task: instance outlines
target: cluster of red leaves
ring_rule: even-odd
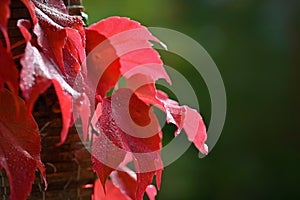
[[[40,138],[37,126],[31,114],[34,105],[40,94],[44,93],[50,86],[54,86],[61,108],[63,124],[60,145],[66,140],[69,127],[73,125],[77,118],[81,119],[83,130],[84,139],[92,138],[92,153],[93,167],[99,178],[95,183],[95,193],[92,199],[131,199],[142,200],[145,191],[151,200],[155,198],[156,190],[151,181],[156,174],[156,184],[159,189],[163,165],[160,155],[162,135],[161,129],[152,109],[152,105],[156,106],[166,113],[166,122],[175,124],[178,128],[175,133],[175,137],[183,128],[189,138],[202,153],[207,154],[206,139],[206,129],[200,114],[195,110],[171,100],[163,93],[155,89],[155,80],[162,78],[171,82],[164,69],[158,53],[152,48],[150,41],[160,42],[149,33],[147,29],[138,23],[127,18],[113,17],[103,20],[85,29],[80,17],[68,15],[67,11],[62,1],[20,0],[27,8],[31,16],[31,20],[19,19],[17,25],[21,32],[26,43],[26,48],[21,60],[22,69],[18,71],[11,52],[11,46],[7,30],[7,25],[10,14],[9,4],[11,0],[4,0],[0,5],[0,29],[5,39],[5,44],[0,44],[0,168],[4,168],[8,175],[11,189],[11,199],[25,199],[29,195],[34,178],[34,171],[38,168],[46,179],[45,171],[40,158]],[[122,77],[126,82],[126,88],[117,88],[118,80]],[[125,166],[130,161],[134,162],[136,173],[130,170]],[[20,89],[22,93],[22,97],[17,96]],[[88,130],[94,130],[90,137]],[[106,95],[113,89],[112,95]]]

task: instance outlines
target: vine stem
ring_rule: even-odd
[[[13,56],[13,60],[15,60],[22,57],[24,54],[25,53],[23,53]]]
[[[21,40],[17,42],[12,45],[11,48],[12,50],[26,43],[26,41],[25,40]]]

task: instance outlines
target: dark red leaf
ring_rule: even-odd
[[[64,92],[64,89],[63,89],[61,84],[56,79],[52,79],[52,82],[54,86],[59,102],[62,115],[63,125],[61,132],[61,140],[59,144],[58,145],[62,144],[66,139],[70,124],[71,124],[72,110],[72,98],[68,93]]]
[[[71,16],[67,14],[64,4],[61,0],[57,1],[49,1],[45,4],[43,1],[33,0],[35,7],[29,9],[34,9],[36,18],[37,18],[37,22],[34,25],[34,32],[37,36],[38,43],[40,47],[42,47],[44,54],[56,63],[63,75],[67,75],[74,70],[75,72],[74,74],[81,70],[81,66],[82,62],[85,58],[85,35],[83,27],[83,23],[80,17],[76,16]],[[71,55],[73,59],[69,59]],[[83,71],[87,71],[84,68]]]
[[[62,50],[65,44],[65,39],[67,35],[65,30],[57,28],[53,30],[48,27],[41,27],[40,23],[47,23],[40,20],[38,21],[40,22],[35,26],[34,31],[38,38],[38,43],[43,49],[44,53],[56,63],[63,74],[65,75],[65,72],[63,58],[63,54]],[[37,13],[37,17],[42,19],[45,18],[46,20],[46,17],[42,12],[38,10]],[[45,35],[49,36],[49,39],[44,37]],[[45,30],[42,29],[44,28]]]
[[[30,27],[27,20],[19,20],[18,25],[27,43],[25,54],[21,60],[22,67],[21,74],[20,87],[26,100],[30,113],[37,98],[52,84],[54,84],[62,112],[63,126],[61,133],[61,140],[59,144],[62,144],[66,139],[69,127],[74,120],[72,117],[73,110],[75,118],[81,117],[82,121],[84,138],[87,139],[87,129],[90,110],[85,81],[86,73],[85,65],[80,66],[85,59],[85,49],[84,51],[85,39],[82,20],[78,17],[70,16],[61,11],[65,9],[57,9],[52,5],[54,1],[43,4],[38,1],[34,1],[34,6],[27,2],[29,9],[34,10],[32,18],[36,17],[36,21],[34,25],[34,33],[37,35],[38,45],[32,40],[30,32]],[[58,6],[62,1],[58,1]],[[71,109],[74,105],[74,110]]]
[[[9,51],[10,49],[10,42],[7,31],[8,19],[10,16],[10,10],[9,8],[10,0],[2,0],[0,4],[0,30],[1,30],[6,42],[6,46]]]
[[[53,8],[65,14],[68,14],[68,12],[64,3],[62,0],[46,0],[48,1],[42,0],[33,0],[31,1],[35,2],[36,5],[38,1],[40,3],[41,3],[46,6],[50,8]]]
[[[20,60],[23,67],[21,73],[20,87],[26,100],[30,110],[32,109],[35,102],[39,95],[42,93],[53,83],[57,94],[62,112],[63,124],[63,128],[61,134],[61,142],[58,144],[62,144],[66,139],[71,120],[72,114],[72,106],[74,102],[75,108],[74,112],[80,113],[85,111],[81,106],[87,107],[89,101],[86,95],[80,93],[70,86],[64,79],[64,78],[54,64],[50,61],[35,47],[28,43],[27,44],[24,57]],[[82,119],[83,123],[87,123],[89,115],[81,115],[87,117],[86,119]],[[83,83],[80,82],[79,85]]]
[[[0,163],[0,167],[4,168],[8,176],[10,184],[10,200],[25,200],[31,191],[31,186],[35,177],[35,172],[38,167],[45,179],[45,170],[40,158],[40,153],[41,149],[40,142],[40,138],[37,125],[32,116],[28,116],[24,102],[20,99],[17,100],[20,107],[20,112],[19,117],[17,117],[16,108],[13,95],[9,91],[5,90],[0,92]]]
[[[1,41],[0,44],[0,73],[0,89],[1,91],[4,87],[4,85],[5,83],[14,94],[16,97],[18,93],[18,79],[19,73],[13,59],[11,52],[7,52],[7,50],[3,47]]]

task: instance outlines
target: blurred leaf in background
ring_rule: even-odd
[[[219,68],[226,87],[228,102],[228,110],[225,127],[219,141],[211,153],[204,159],[198,159],[196,150],[193,146],[178,160],[164,170],[162,188],[158,195],[158,199],[164,200],[173,199],[179,200],[200,199],[210,200],[229,199],[300,199],[299,183],[300,177],[300,130],[299,126],[300,78],[300,1],[296,0],[285,1],[277,0],[166,0],[139,1],[134,0],[83,0],[91,23],[113,15],[126,16],[138,21],[146,26],[170,28],[181,32],[197,40],[209,53]],[[188,78],[196,91],[202,114],[206,122],[210,121],[210,100],[206,86],[199,74],[194,73],[192,66],[182,58],[167,52],[160,52],[165,63],[178,70]]]

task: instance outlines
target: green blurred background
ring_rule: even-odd
[[[226,123],[219,141],[211,153],[203,159],[199,159],[196,149],[192,146],[179,160],[164,169],[162,187],[157,199],[162,200],[178,200],[203,199],[207,200],[232,199],[300,199],[300,153],[299,104],[300,96],[299,92],[300,42],[300,1],[296,0],[189,0],[154,0],[150,1],[140,0],[84,0],[86,11],[89,15],[89,22],[92,23],[112,15],[126,16],[136,20],[146,26],[163,27],[177,30],[197,40],[208,52],[214,60],[222,75],[226,88],[228,102]],[[185,74],[194,86],[198,96],[202,115],[207,123],[210,117],[210,101],[206,86],[200,76],[192,72],[192,67],[183,59],[169,53],[161,52],[164,62]]]

